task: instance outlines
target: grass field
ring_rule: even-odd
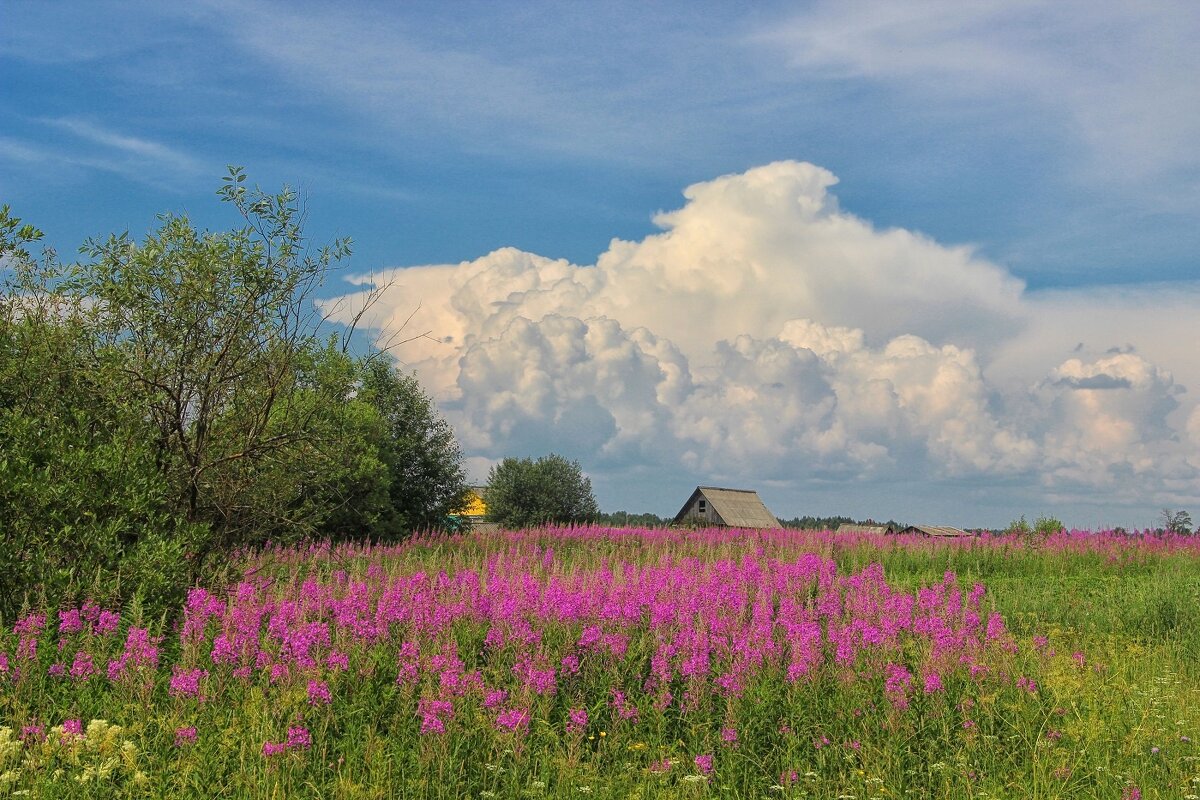
[[[174,621],[142,619],[136,606],[109,610],[87,602],[66,609],[32,608],[0,631],[0,796],[444,797],[999,798],[1200,798],[1200,542],[1178,537],[1133,537],[1071,531],[1039,541],[1005,537],[958,541],[798,532],[619,530],[580,528],[421,538],[396,546],[274,550],[246,554],[231,585],[196,588]]]

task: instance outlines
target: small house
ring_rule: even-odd
[[[755,491],[751,490],[698,486],[674,518],[674,524],[689,523],[693,522],[709,526],[760,529],[776,529],[780,527],[778,519],[765,506]]]

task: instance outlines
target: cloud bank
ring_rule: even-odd
[[[1040,299],[1004,270],[963,247],[948,247],[910,230],[878,228],[837,206],[834,174],[813,164],[784,161],[688,186],[683,207],[653,217],[661,232],[634,242],[614,239],[593,265],[577,265],[506,247],[465,263],[398,268],[356,278],[361,285],[386,286],[370,320],[382,337],[429,332],[396,351],[441,403],[475,465],[510,455],[557,451],[580,459],[596,481],[604,506],[631,507],[673,486],[675,495],[698,481],[768,486],[778,514],[803,513],[821,492],[847,503],[859,496],[886,500],[888,515],[918,517],[928,508],[954,514],[947,492],[995,492],[984,520],[962,507],[956,520],[998,525],[1007,508],[1082,509],[1128,507],[1134,523],[1161,504],[1194,504],[1200,497],[1200,409],[1186,391],[1198,379],[1197,364],[1174,344],[1200,341],[1195,315],[1122,315],[1121,298],[1106,298],[1104,325],[1074,325],[1092,304],[1072,294]],[[1162,288],[1135,301],[1176,304],[1196,294],[1196,286]],[[338,301],[343,320],[365,298],[366,288]],[[673,512],[673,494],[652,507]]]

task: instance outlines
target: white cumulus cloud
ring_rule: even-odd
[[[1042,500],[1106,504],[1116,487],[1126,504],[1200,499],[1195,442],[1200,438],[1200,410],[1159,357],[1180,358],[1163,332],[1143,336],[1146,325],[1121,325],[1120,301],[1111,300],[1103,338],[1085,347],[1071,327],[1054,325],[1057,308],[1068,322],[1081,313],[1076,297],[1053,302],[1029,297],[1020,281],[965,247],[948,247],[906,229],[881,230],[837,206],[832,173],[808,163],[778,162],[687,187],[683,207],[653,217],[662,231],[635,242],[614,240],[593,265],[578,265],[508,248],[460,264],[407,267],[359,277],[360,282],[385,287],[369,319],[384,339],[419,335],[396,351],[441,402],[471,457],[483,465],[508,454],[559,452],[579,458],[617,502],[651,471],[659,485],[701,480],[767,484],[793,497],[814,486],[911,487],[911,498],[891,492],[900,514],[919,514],[920,496],[944,495],[946,486],[1002,484],[1014,503]],[[1197,324],[1172,316],[1173,330],[1196,341]],[[1109,340],[1125,343],[1110,352],[1092,352]],[[343,319],[365,291],[342,302]],[[1150,352],[1135,349],[1140,338],[1150,343]]]

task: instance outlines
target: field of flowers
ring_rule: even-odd
[[[1071,531],[1040,541],[1004,537],[951,541],[823,533],[552,528],[516,532],[421,537],[397,546],[273,550],[244,554],[231,585],[194,588],[175,619],[144,619],[136,606],[114,610],[86,600],[70,608],[32,608],[0,629],[0,797],[444,797],[999,798],[1200,798],[1200,541]]]

